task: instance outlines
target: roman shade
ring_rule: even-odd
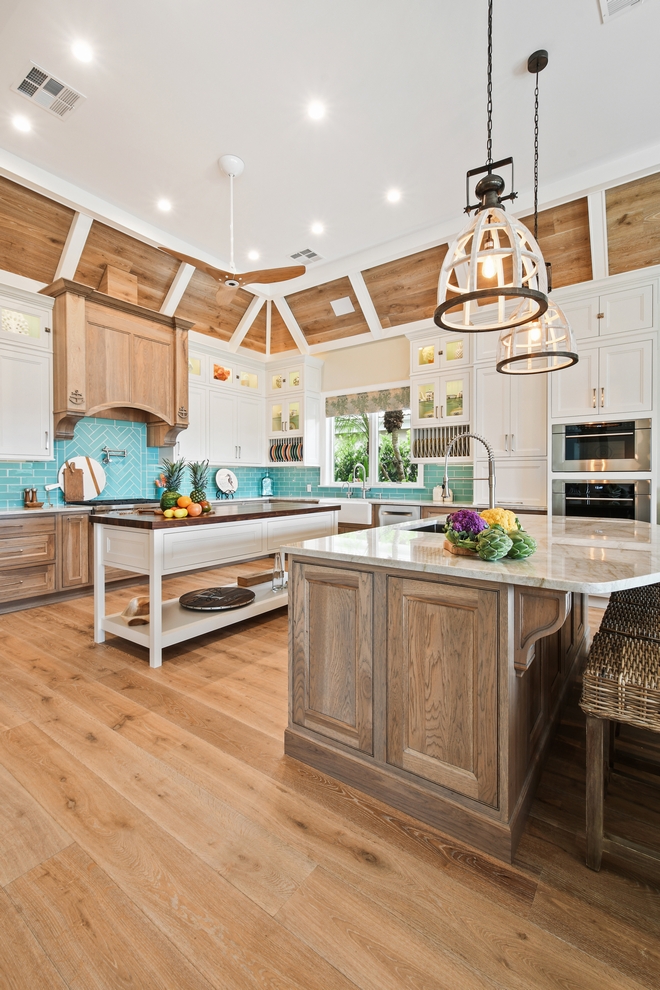
[[[326,417],[344,416],[404,409],[410,408],[410,386],[368,392],[364,392],[347,395],[330,396],[326,398]]]

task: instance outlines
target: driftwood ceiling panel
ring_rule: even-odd
[[[264,303],[248,332],[242,342],[242,346],[261,353],[266,353],[266,319],[267,303]]]
[[[448,248],[448,244],[442,244],[430,249],[366,270],[362,274],[383,328],[393,327],[432,317],[437,304],[437,294],[440,269]]]
[[[545,260],[552,264],[552,283],[555,288],[592,280],[591,249],[587,197],[580,199],[540,212],[538,218],[538,241]],[[522,218],[522,223],[533,232],[534,220],[533,215]]]
[[[271,316],[271,329],[270,352],[272,354],[288,351],[293,351],[300,352],[288,329],[275,303],[273,301]]]
[[[607,190],[606,195],[609,271],[611,275],[660,264],[660,172]]]
[[[169,256],[153,247],[126,234],[94,220],[90,231],[75,276],[76,281],[98,288],[107,265],[130,272],[138,278],[138,305],[159,311],[180,264]]]
[[[5,178],[0,176],[0,268],[45,283],[52,283],[74,215],[73,210]]]
[[[296,320],[310,345],[317,344],[370,332],[359,303],[347,276],[285,297]],[[346,298],[350,299],[354,311],[342,316],[336,316],[331,306],[331,301]]]
[[[218,282],[200,270],[196,269],[176,311],[176,315],[194,323],[193,330],[223,340],[230,339],[253,298],[252,294],[243,289],[238,289],[234,294],[226,292],[226,300],[220,305],[216,300]]]

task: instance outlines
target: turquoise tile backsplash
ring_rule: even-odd
[[[39,500],[46,501],[44,486],[56,482],[58,469],[66,459],[78,455],[87,455],[103,462],[102,446],[128,451],[126,458],[113,458],[110,464],[103,466],[108,480],[102,497],[155,497],[157,493],[154,482],[158,478],[161,449],[146,446],[146,424],[125,421],[85,418],[77,424],[73,441],[55,441],[55,460],[51,462],[0,462],[0,508],[17,508],[23,505],[23,488],[37,487]],[[341,497],[337,487],[320,487],[320,468],[310,467],[276,466],[262,467],[232,467],[239,484],[238,495],[245,497],[261,496],[261,481],[267,470],[273,481],[274,495],[293,497],[308,495],[307,484],[312,486],[311,495],[318,497]],[[424,487],[397,489],[375,486],[369,490],[370,497],[401,501],[426,499],[431,500],[433,487],[442,483],[443,464],[424,466]],[[472,465],[449,465],[450,481],[456,501],[472,501]],[[207,492],[211,498],[216,496],[214,476],[219,465],[213,465]],[[55,504],[63,504],[62,492],[51,491],[51,501]],[[182,488],[187,492],[188,482]]]

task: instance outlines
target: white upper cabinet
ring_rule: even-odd
[[[9,291],[0,286],[0,342],[38,348],[43,350],[52,351],[52,311],[50,307],[41,305],[41,297],[37,296],[35,302],[28,299],[32,294],[15,289],[10,296]]]
[[[191,376],[189,384],[188,404],[189,416],[189,427],[180,433],[177,441],[176,458],[183,457],[190,461],[199,461],[208,458],[208,390],[202,386],[194,384],[194,378]]]
[[[224,465],[238,462],[238,442],[236,434],[237,408],[234,396],[210,390],[208,396],[208,457],[212,464]]]
[[[263,406],[262,402],[251,397],[241,395],[238,399],[237,407],[236,438],[238,450],[238,459],[237,463],[257,465],[263,463],[264,457],[263,422]]]
[[[490,366],[476,369],[475,420],[477,433],[481,434],[490,443],[497,457],[539,457],[545,455],[547,446],[547,384],[544,375],[519,376],[503,375]]]
[[[267,372],[267,390],[269,394],[278,395],[302,390],[304,386],[304,372],[302,364],[286,368],[274,370],[270,369]]]
[[[600,347],[580,348],[578,365],[552,374],[552,415],[554,419],[595,418],[616,416],[652,411],[653,361],[653,340],[629,341]]]
[[[561,304],[578,341],[591,338],[623,333],[629,333],[652,328],[654,316],[653,311],[653,287],[649,284],[638,287],[608,292]]]
[[[424,338],[412,339],[411,344],[411,375],[422,374],[426,375],[431,371],[450,371],[470,364],[471,358],[471,334],[441,334]]]
[[[471,373],[469,369],[457,369],[452,373],[426,377],[416,376],[411,379],[411,420],[413,426],[420,427],[466,423],[470,422],[470,381]]]

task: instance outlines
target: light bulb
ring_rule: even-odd
[[[92,61],[94,56],[93,51],[89,45],[83,41],[79,40],[74,42],[71,49],[74,56],[81,61],[87,63]]]
[[[319,222],[314,222],[311,227],[311,231],[313,234],[320,235],[324,233],[324,225]]]
[[[314,120],[320,120],[325,116],[326,110],[324,105],[319,101],[312,101],[308,106],[307,111],[310,118]]]
[[[530,333],[530,340],[533,342],[538,342],[541,338],[541,331],[539,326],[537,324],[531,328]]]
[[[32,127],[31,123],[27,118],[22,115],[17,115],[13,117],[12,122],[15,128],[20,131],[26,133],[31,131]]]
[[[488,279],[493,278],[496,273],[495,263],[493,257],[487,257],[482,263],[482,275]]]
[[[164,212],[169,212],[173,206],[169,200],[163,198],[158,200],[157,205],[160,210]]]
[[[258,260],[260,256],[258,251],[254,250],[250,250],[248,253],[248,258],[250,261],[254,261]]]

